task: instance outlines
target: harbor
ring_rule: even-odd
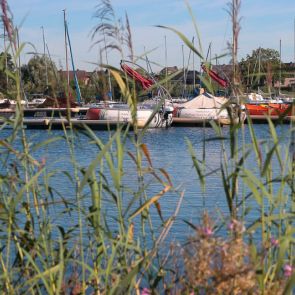
[[[231,0],[193,1],[165,0],[161,1],[71,0],[34,1],[36,0],[0,0],[1,19],[0,58],[0,289],[3,294],[116,295],[244,295],[292,295],[295,289],[295,35],[294,0],[258,1]]]
[[[59,129],[70,128],[70,127],[83,129],[85,125],[86,126],[94,130],[112,130],[120,127],[127,128],[129,122],[124,122],[116,120],[90,120],[83,118],[72,118],[68,119],[63,117],[59,118],[53,117],[42,117],[40,118],[23,118],[22,123],[23,127],[27,129]],[[210,126],[210,122],[214,122],[214,120],[206,120],[198,118],[177,118],[177,117],[172,120],[171,124],[165,128],[174,127],[197,127]],[[271,120],[275,123],[285,124],[289,124],[295,121],[295,116],[287,116],[283,117],[278,115],[272,116]],[[266,115],[252,115],[250,120],[254,124],[263,124],[267,123],[269,119]],[[7,124],[11,120],[7,119],[0,119],[0,126]],[[247,124],[249,120],[246,116],[246,120],[243,123]],[[132,124],[129,123],[129,129],[132,130]],[[143,128],[144,124],[139,127]],[[225,125],[220,124],[221,127]],[[5,125],[9,128],[11,126]]]

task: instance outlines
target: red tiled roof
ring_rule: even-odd
[[[92,73],[88,72],[84,70],[77,70],[76,73],[78,80],[84,80],[82,81],[89,79]],[[59,73],[60,73],[62,77],[67,78],[67,71],[64,71],[60,70]],[[72,80],[74,79],[74,73],[73,71],[69,71],[69,75],[71,81]]]

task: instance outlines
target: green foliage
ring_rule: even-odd
[[[162,256],[163,243],[175,220],[184,196],[173,184],[168,170],[154,165],[152,156],[144,141],[146,129],[138,130],[135,122],[133,134],[119,128],[104,142],[86,126],[81,130],[65,128],[62,135],[57,137],[50,132],[46,141],[35,144],[27,137],[23,124],[22,112],[17,106],[15,119],[7,120],[3,126],[12,128],[11,133],[0,140],[1,169],[0,182],[0,289],[5,294],[130,294],[139,293],[145,283],[152,293],[207,294],[239,294],[252,292],[259,294],[288,294],[294,289],[295,277],[291,267],[294,263],[294,164],[294,150],[288,148],[294,144],[294,126],[285,134],[280,134],[269,120],[269,140],[261,141],[255,133],[255,128],[249,123],[251,143],[245,144],[244,126],[240,124],[224,129],[212,123],[216,136],[208,139],[204,133],[202,154],[187,140],[187,146],[204,194],[208,186],[207,177],[215,172],[222,179],[224,192],[228,207],[228,215],[223,214],[216,225],[205,212],[199,225],[187,221],[196,231],[194,239],[189,239],[179,253],[169,256],[168,249]],[[71,168],[70,173],[60,166],[60,159],[56,159],[56,163],[49,163],[44,159],[34,156],[45,148],[50,149],[52,143],[66,144]],[[123,98],[128,103],[135,121],[136,115],[137,96],[132,84],[117,69],[109,68]],[[78,162],[75,148],[83,135],[83,144],[91,146],[95,150],[88,166]],[[220,164],[217,170],[210,170],[210,159],[206,153],[206,146],[209,141],[215,141],[220,147]],[[168,190],[179,199],[173,215],[167,217],[162,213],[163,199]],[[60,174],[67,176],[72,195],[63,195],[58,188],[50,185]],[[36,87],[42,87],[44,63],[36,58],[33,65]],[[21,83],[17,71],[7,72],[16,86],[18,103],[21,96]],[[248,214],[254,210],[260,214],[258,218],[247,223]],[[222,239],[217,236],[220,229],[225,230],[229,222],[228,236]],[[132,174],[123,166],[126,160],[132,163]],[[55,210],[63,222],[59,223],[51,215]],[[22,47],[16,49],[12,57],[15,62]],[[171,267],[171,261],[182,262],[181,267]],[[155,194],[150,193],[149,186],[158,188]],[[151,208],[155,209],[159,219],[151,215]],[[255,233],[260,235],[259,241],[252,239]],[[126,175],[132,187],[123,182]],[[289,145],[281,144],[285,138],[289,139]],[[257,164],[249,166],[249,158]],[[177,32],[184,41],[185,36]],[[278,172],[274,175],[274,164]],[[255,202],[255,209],[250,206]],[[72,221],[65,225],[65,220]]]
[[[13,90],[15,88],[13,79],[10,77],[9,73],[14,73],[15,71],[15,67],[11,54],[3,52],[1,52],[0,57],[0,92],[9,96],[11,95],[9,95]]]
[[[57,76],[57,70],[56,66],[48,57],[44,56],[34,55],[29,61],[27,65],[23,65],[21,71],[22,69],[22,77],[24,84],[26,92],[37,93],[44,93],[50,89],[51,94],[56,91],[58,85]]]
[[[274,81],[278,81],[279,79],[280,58],[279,51],[272,49],[259,48],[252,51],[252,54],[247,56],[241,60],[239,64],[241,75],[243,78],[243,84],[248,86],[254,89],[258,87],[258,86],[262,86],[266,85],[273,86]]]

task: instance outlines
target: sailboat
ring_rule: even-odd
[[[68,26],[66,18],[66,13],[64,9],[64,21],[65,43],[66,61],[67,77],[68,75],[67,84],[67,93],[61,93],[58,98],[47,97],[43,102],[36,107],[32,108],[28,108],[24,110],[24,117],[37,118],[51,117],[56,118],[69,116],[72,118],[80,118],[85,115],[88,108],[81,107],[82,98],[75,67],[72,49]],[[70,88],[68,58],[68,48],[69,46],[72,66],[74,77],[75,88],[76,96],[76,101],[74,101],[70,92]],[[42,28],[44,48],[44,58],[45,56],[45,46],[46,48],[43,26]],[[48,86],[48,78],[46,72],[46,83]],[[46,68],[47,71],[47,65]]]
[[[171,126],[173,118],[172,119],[173,107],[159,103],[162,97],[160,96],[164,94],[163,89],[160,85],[158,91],[159,96],[155,99],[141,104],[138,104],[136,110],[136,123],[137,127],[142,128],[148,124],[148,128],[166,128]],[[100,106],[92,107],[89,108],[85,116],[86,120],[102,120],[112,122],[134,124],[133,116],[128,104],[108,102]],[[136,81],[141,83],[143,89],[147,89],[155,83],[152,80],[144,77],[130,67],[125,63],[121,62],[121,68],[125,73]]]
[[[280,98],[281,93],[280,88],[281,90],[281,62],[280,64],[279,88],[279,96],[274,99],[270,98],[266,98],[262,95],[260,93],[256,94],[257,93],[252,93],[248,94],[245,105],[245,107],[247,114],[252,120],[257,121],[266,121],[268,117],[272,120],[282,119],[287,120],[291,119],[292,113],[292,106],[290,102],[284,101]],[[261,64],[260,58],[260,49],[259,52],[258,64],[259,68],[258,72],[260,75],[260,62]],[[280,62],[281,60],[281,39],[280,41]]]
[[[229,99],[224,97],[217,97],[209,93],[205,92],[202,88],[200,94],[191,100],[184,103],[174,104],[175,109],[173,115],[173,124],[186,125],[200,125],[207,124],[211,121],[214,121],[218,124],[225,125],[235,124],[245,120],[245,115],[235,106],[229,103]]]
[[[93,107],[89,108],[86,114],[86,120],[99,120],[107,122],[118,123],[134,124],[134,121],[132,117],[132,113],[127,104],[110,104],[107,106],[99,107]],[[148,128],[166,128],[170,126],[172,122],[172,111],[164,111],[160,110],[155,113],[153,108],[142,105],[138,105],[136,112],[136,124],[138,128],[143,128],[148,124]]]
[[[239,122],[245,120],[245,115],[238,106],[232,105],[226,97],[216,97],[208,93],[205,93],[203,89],[200,89],[200,95],[188,101],[180,103],[176,103],[171,99],[169,100],[165,100],[165,109],[169,107],[173,109],[173,125],[190,125],[207,124],[212,120],[222,125],[226,125]],[[152,85],[156,84],[156,81],[152,79],[144,77],[134,70],[124,64],[122,68],[128,75],[140,83],[143,89],[148,90]],[[203,68],[208,74],[208,75],[222,86],[227,88],[227,81],[223,79],[216,73],[208,69],[203,64]],[[170,96],[166,89],[163,87],[159,89],[164,91],[163,96],[168,97]]]
[[[186,102],[182,103],[174,104],[175,109],[174,113],[173,124],[190,125],[201,125],[206,124],[213,120],[217,123],[223,125],[235,124],[245,120],[245,115],[242,111],[239,106],[232,104],[228,98],[224,97],[218,97],[206,92],[203,88],[199,88],[199,95],[192,99]],[[224,88],[228,87],[228,81],[219,76],[217,73],[210,69],[203,63],[201,66],[204,72],[217,83]]]

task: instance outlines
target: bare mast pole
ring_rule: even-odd
[[[6,76],[6,89],[8,92],[8,85],[9,83],[7,71],[8,69],[7,53],[6,40],[6,29],[4,25],[4,46],[5,60],[5,64],[6,72],[5,70]]]
[[[166,90],[168,88],[167,81],[168,72],[167,65],[167,44],[166,35],[164,36],[165,44],[165,78],[166,84],[165,82],[166,86]]]
[[[279,76],[279,96],[281,92],[281,70],[282,66],[281,57],[281,40],[280,38],[280,42],[279,45],[280,43],[279,47],[280,61]]]
[[[64,26],[65,48],[66,67],[67,77],[67,96],[69,99],[70,95],[70,86],[69,88],[70,82],[69,72],[68,57],[68,52],[67,37],[66,26],[67,28],[66,23],[66,9],[63,10],[64,16]]]
[[[232,49],[233,69],[233,89],[234,95],[237,95],[239,91],[238,90],[239,81],[238,74],[238,67],[237,63],[238,57],[237,58],[238,52],[238,38],[240,29],[239,20],[238,15],[239,17],[239,12],[241,1],[242,0],[232,0],[231,8],[232,24],[232,36],[233,40],[232,41]]]
[[[182,43],[182,54],[183,70],[183,80],[184,86],[182,96],[182,98],[184,98],[186,86],[185,73],[184,57],[184,46]]]
[[[195,54],[193,51],[193,93],[195,93],[196,84],[195,75]],[[193,48],[194,46],[194,36],[193,38]]]
[[[57,83],[58,81],[58,77],[53,63],[50,53],[47,43],[46,44],[46,48],[48,57],[53,71],[56,81]]]
[[[17,41],[18,51],[20,47],[19,31],[17,27],[16,29],[16,35]],[[20,77],[21,77],[21,62],[20,53],[18,56],[18,69]]]
[[[235,24],[236,18],[236,9],[235,11],[236,4],[235,0],[233,0],[232,3],[232,15],[233,21],[232,19],[233,24],[232,33],[233,42],[232,46],[232,50],[233,68],[233,85],[234,93],[235,91],[236,77],[236,51],[235,28],[236,22]],[[235,93],[233,94],[235,95],[237,93]]]
[[[111,70],[107,69],[108,77],[109,91],[109,95],[108,95],[111,101],[113,100],[112,89],[111,80],[110,71]],[[104,23],[102,27],[103,29],[103,33],[104,43],[105,49],[104,47],[106,60],[107,65],[109,64],[108,61],[107,46],[106,42],[106,38],[104,28]]]
[[[23,97],[26,102],[27,106],[28,104],[28,102],[25,91],[24,90],[22,78],[21,71],[21,58],[19,53],[18,58],[18,68],[20,84],[20,88],[22,93],[23,93]],[[17,47],[18,52],[19,51],[20,45],[19,30],[20,29],[16,28]]]
[[[45,64],[45,75],[46,89],[48,89],[48,70],[46,56],[46,44],[45,39],[44,28],[45,27],[41,26],[42,31],[43,43],[43,56]]]
[[[260,87],[261,75],[261,47],[259,47],[258,60],[258,92],[260,91]]]

